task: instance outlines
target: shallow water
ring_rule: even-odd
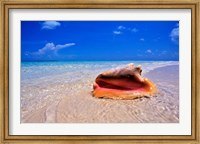
[[[179,80],[178,75],[179,71],[178,67],[179,63],[176,61],[130,61],[103,61],[89,62],[85,61],[83,62],[23,62],[21,69],[21,122],[28,123],[54,122],[71,123],[121,123],[119,122],[128,123],[170,123],[179,122],[179,87],[178,82]],[[134,63],[135,65],[142,64],[143,74],[155,82],[158,88],[159,92],[155,97],[147,98],[148,97],[132,100],[122,100],[100,99],[92,97],[91,93],[92,89],[92,85],[97,75],[105,70],[123,65],[130,63]]]
[[[89,72],[94,71],[91,73],[97,74],[102,71],[112,68],[119,67],[130,63],[134,63],[136,65],[142,65],[143,73],[145,73],[156,68],[165,66],[178,64],[178,62],[176,61],[73,61],[68,61],[70,62],[63,61],[59,62],[55,61],[51,62],[47,61],[45,62],[22,62],[21,73],[21,80],[27,80],[49,76],[53,76],[65,73],[65,74],[69,74],[69,75],[73,73],[81,74],[81,72]]]

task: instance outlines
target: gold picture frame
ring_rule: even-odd
[[[198,0],[167,0],[159,1],[147,0],[149,1],[143,0],[139,1],[135,0],[127,0],[123,1],[119,0],[98,0],[94,1],[90,0],[83,1],[59,0],[54,1],[48,0],[31,0],[27,1],[23,0],[1,0],[1,36],[0,42],[1,46],[0,53],[1,78],[0,85],[1,89],[0,106],[1,113],[0,117],[1,125],[1,143],[18,143],[20,142],[29,143],[33,142],[38,143],[53,143],[57,142],[72,143],[200,143],[199,124],[200,108],[200,97],[199,88],[200,83],[199,74],[200,71],[199,66],[200,62],[199,58],[200,50],[199,44],[200,40],[199,32],[200,1]],[[49,8],[51,9],[74,8],[91,8],[96,9],[100,8],[129,9],[191,9],[192,17],[192,59],[192,118],[191,116],[192,124],[192,130],[191,135],[150,135],[152,136],[143,135],[135,136],[137,135],[125,136],[83,136],[41,136],[9,135],[9,65],[9,55],[8,57],[9,49],[9,9],[34,9],[36,8],[45,9]]]

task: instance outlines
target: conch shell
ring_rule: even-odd
[[[112,69],[104,72],[97,76],[97,77],[93,85],[93,96],[100,98],[122,99],[133,99],[144,96],[152,96],[155,94],[157,90],[156,86],[153,82],[148,79],[141,76],[142,71],[141,66],[136,66],[135,67],[133,63],[129,64],[124,67]]]

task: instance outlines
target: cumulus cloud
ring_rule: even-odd
[[[57,51],[61,49],[67,48],[75,45],[75,43],[69,43],[61,45],[60,44],[56,45],[53,43],[47,43],[44,47],[38,50],[39,51],[32,53],[35,55],[43,55],[48,53],[49,55],[49,53],[52,54],[57,54]]]
[[[144,41],[144,38],[140,38],[140,41]]]
[[[122,32],[120,31],[113,31],[113,33],[117,35],[122,34]]]
[[[176,43],[180,42],[179,41],[179,27],[175,27],[177,28],[173,28],[171,31],[169,37],[170,35],[171,41],[172,41]],[[179,26],[178,23],[177,26]]]
[[[121,24],[120,27],[119,25],[117,29],[122,30],[127,28],[123,26]]]
[[[145,52],[147,53],[151,53],[153,52],[149,49]]]
[[[133,32],[138,32],[138,29],[134,28],[130,30]]]
[[[117,35],[127,32],[138,32],[138,29],[136,28],[126,27],[121,25],[117,27],[116,30],[113,31],[114,34],[119,34]]]
[[[53,30],[54,29],[59,26],[61,26],[61,23],[56,21],[46,21],[42,23],[42,25],[41,29]]]

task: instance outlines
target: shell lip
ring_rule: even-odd
[[[157,91],[156,85],[148,79],[141,76],[142,71],[141,66],[135,66],[132,64],[130,64],[123,68],[118,68],[109,70],[104,72],[98,76],[97,77],[93,85],[93,90],[94,88],[93,95],[96,97],[102,97],[115,98],[115,97],[123,99],[133,99],[137,97],[145,96],[149,96],[155,94]]]

